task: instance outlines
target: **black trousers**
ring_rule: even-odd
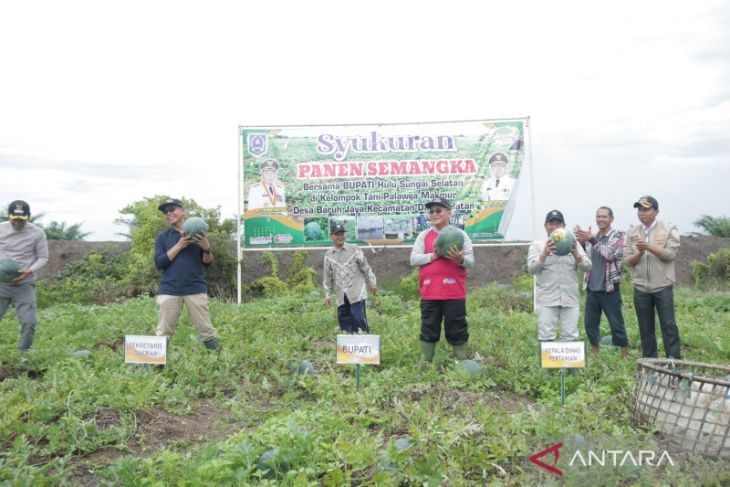
[[[657,358],[658,354],[655,327],[655,310],[659,317],[661,331],[666,357],[680,359],[680,334],[676,323],[673,296],[673,287],[668,287],[653,293],[647,293],[634,289],[634,305],[639,328],[642,347],[642,356],[646,358]]]
[[[434,343],[440,341],[441,327],[442,320],[444,324],[444,330],[446,341],[452,345],[461,345],[467,343],[469,337],[467,320],[466,319],[466,307],[465,300],[420,300],[421,320],[421,327],[420,340],[426,342]]]

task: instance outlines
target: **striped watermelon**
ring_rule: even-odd
[[[15,261],[11,259],[2,259],[0,262],[0,283],[10,283],[14,279],[20,275],[21,265]]]

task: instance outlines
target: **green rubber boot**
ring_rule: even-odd
[[[220,344],[217,338],[215,337],[203,342],[204,346],[208,349],[211,350],[216,350],[220,349]]]
[[[459,360],[463,360],[467,359],[468,346],[465,342],[464,344],[458,345],[453,345],[453,354],[455,358]]]
[[[430,342],[420,341],[421,361],[424,362],[432,362],[435,354],[436,344]]]

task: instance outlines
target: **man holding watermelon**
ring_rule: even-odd
[[[220,347],[216,331],[212,324],[208,307],[207,284],[204,277],[204,269],[210,266],[213,260],[211,247],[203,228],[189,230],[192,235],[185,235],[185,209],[181,200],[169,197],[157,207],[165,216],[170,228],[158,234],[155,241],[154,263],[162,272],[157,301],[159,309],[159,317],[156,335],[171,337],[174,332],[183,304],[187,307],[194,326],[206,348],[214,350]]]
[[[592,266],[582,247],[576,244],[573,234],[565,228],[564,216],[559,210],[552,210],[546,215],[544,227],[548,236],[547,240],[540,240],[533,242],[528,251],[528,272],[536,277],[536,300],[538,319],[538,332],[540,341],[555,341],[557,334],[557,323],[560,322],[560,337],[562,341],[578,341],[579,299],[578,271],[586,272],[591,270]]]
[[[16,315],[21,326],[18,346],[22,362],[26,361],[24,355],[32,346],[38,321],[36,307],[35,273],[48,262],[48,247],[45,232],[39,227],[29,221],[31,215],[28,203],[19,199],[9,204],[7,222],[0,223],[0,261],[4,267],[13,267],[6,272],[9,282],[0,282],[0,321],[11,303],[16,311]]]
[[[467,358],[468,326],[466,316],[466,270],[474,267],[474,256],[472,243],[465,231],[449,225],[452,207],[449,201],[443,198],[437,197],[425,205],[428,210],[432,227],[420,233],[415,241],[410,257],[411,266],[419,267],[419,283],[421,318],[420,347],[422,360],[430,363],[433,359],[437,343],[440,339],[442,320],[446,341],[452,345],[454,356],[461,361]]]

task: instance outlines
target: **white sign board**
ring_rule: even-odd
[[[380,336],[372,335],[337,335],[337,364],[361,364],[380,365]]]
[[[124,348],[125,354],[125,363],[136,364],[149,364],[162,365],[166,363],[167,336],[148,336],[126,335]]]
[[[540,343],[540,359],[542,368],[585,368],[585,342],[581,341],[545,341]]]

